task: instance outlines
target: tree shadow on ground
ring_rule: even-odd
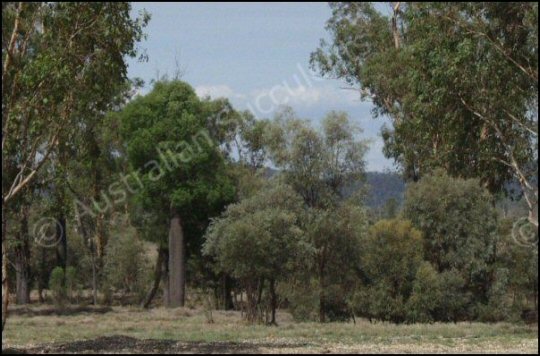
[[[63,307],[53,307],[41,309],[34,309],[30,307],[21,307],[8,310],[10,315],[31,316],[40,316],[59,315],[64,316],[69,315],[73,315],[81,313],[85,313],[102,314],[107,313],[113,311],[112,307],[107,306],[103,307],[89,306],[67,306]]]
[[[21,349],[11,348],[2,350],[2,353],[69,353],[116,353],[120,352],[139,353],[200,353],[204,354],[209,353],[258,353],[261,348],[269,348],[273,349],[288,348],[300,348],[308,345],[304,343],[292,344],[257,343],[245,342],[247,343],[235,342],[184,342],[173,340],[161,340],[151,339],[143,340],[125,336],[107,336],[89,340],[85,340],[63,343],[48,344],[25,349]]]

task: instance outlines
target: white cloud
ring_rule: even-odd
[[[235,92],[232,88],[227,85],[200,85],[195,88],[196,93],[200,97],[204,97],[209,96],[214,99],[219,98],[240,99],[244,99],[245,95]]]
[[[252,90],[246,94],[237,92],[227,85],[220,84],[214,85],[201,85],[194,88],[199,97],[204,97],[209,96],[214,99],[222,97],[237,101],[239,100],[249,107],[264,107],[269,109],[281,105],[289,105],[293,107],[297,107],[308,108],[316,106],[350,106],[360,104],[359,95],[356,91],[337,88],[329,85],[319,86],[291,85],[286,82],[268,88],[260,88]]]
[[[354,91],[335,88],[331,86],[307,86],[303,85],[291,86],[284,82],[283,84],[276,85],[271,88],[266,88],[253,90],[248,96],[255,105],[259,102],[266,101],[276,105],[283,104],[289,105],[293,107],[299,106],[305,108],[312,107],[318,105],[328,106],[347,105],[355,105],[359,103],[359,94]]]

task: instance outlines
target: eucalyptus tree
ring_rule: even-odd
[[[66,131],[76,129],[72,125],[72,117],[84,109],[95,109],[83,98],[93,98],[99,109],[105,106],[119,83],[125,82],[127,70],[125,56],[135,57],[137,53],[136,43],[143,38],[142,29],[150,18],[145,14],[135,20],[130,17],[130,5],[126,3],[26,3],[2,3],[2,153],[2,168],[4,175],[2,182],[2,210],[10,209],[10,204],[35,178],[60,143],[60,138]],[[3,297],[2,328],[6,320],[9,289],[7,283],[7,245],[4,232],[2,238],[2,253]],[[3,214],[3,233],[6,229],[6,214]]]
[[[291,109],[286,107],[278,113],[267,129],[265,136],[269,158],[275,166],[279,168],[287,181],[304,199],[305,203],[311,208],[322,208],[330,206],[343,197],[343,189],[349,184],[363,179],[365,170],[364,156],[367,150],[367,142],[359,137],[361,129],[351,121],[345,112],[330,112],[323,118],[321,131],[316,129],[306,120],[299,119]]]
[[[321,41],[321,46],[311,55],[311,64],[323,75],[344,80],[364,98],[369,98],[375,104],[374,115],[391,117],[393,128],[384,128],[385,153],[401,165],[407,179],[416,180],[437,167],[445,168],[451,175],[466,178],[478,177],[491,192],[502,191],[507,180],[514,179],[519,181],[530,210],[529,220],[537,226],[538,122],[538,3],[393,3],[391,11],[385,13],[372,3],[337,3],[331,3],[332,15],[326,25],[333,42]]]
[[[365,165],[364,156],[367,149],[367,143],[359,137],[360,129],[349,118],[345,112],[329,112],[322,121],[322,128],[318,130],[312,127],[308,121],[297,118],[291,108],[284,108],[269,125],[264,136],[266,141],[269,158],[280,171],[286,181],[303,199],[309,210],[306,230],[312,245],[317,250],[314,255],[313,272],[317,277],[320,289],[319,298],[320,320],[324,321],[328,304],[325,298],[325,286],[329,285],[327,273],[336,265],[341,265],[340,256],[349,252],[353,253],[354,249],[350,249],[352,241],[358,236],[356,232],[348,234],[336,228],[342,217],[335,214],[342,209],[345,188],[352,183],[360,181],[364,178]],[[355,223],[362,227],[366,218],[361,214],[356,214]]]

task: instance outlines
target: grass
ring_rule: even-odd
[[[189,309],[185,308],[141,310],[137,308],[115,307],[110,313],[98,314],[85,312],[66,316],[49,315],[45,316],[11,315],[2,336],[2,348],[39,348],[53,344],[95,339],[105,336],[127,336],[139,339],[172,340],[184,343],[204,344],[221,343],[249,344],[258,352],[446,352],[536,353],[538,346],[538,327],[504,323],[488,324],[478,323],[397,325],[385,323],[371,323],[359,319],[356,323],[330,323],[322,324],[310,322],[300,323],[293,321],[290,315],[284,312],[277,313],[279,326],[247,325],[241,318],[239,312],[214,311],[213,316],[215,323],[207,323],[202,309]]]

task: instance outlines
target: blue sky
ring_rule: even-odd
[[[249,109],[258,117],[271,117],[282,103],[291,106],[300,117],[311,120],[317,125],[322,117],[330,110],[343,110],[364,130],[363,137],[372,140],[366,159],[368,170],[392,169],[393,164],[383,156],[380,128],[387,119],[373,119],[370,112],[372,104],[368,102],[361,102],[356,91],[344,89],[347,85],[342,81],[323,79],[309,69],[309,56],[317,47],[321,38],[326,38],[325,23],[332,15],[327,3],[132,3],[134,17],[141,9],[145,9],[153,16],[145,31],[149,37],[139,45],[146,50],[149,60],[143,63],[129,59],[129,77],[141,77],[147,83],[143,93],[150,89],[150,81],[164,74],[173,75],[178,67],[184,73],[182,79],[190,83],[201,96],[228,97],[237,109]]]

